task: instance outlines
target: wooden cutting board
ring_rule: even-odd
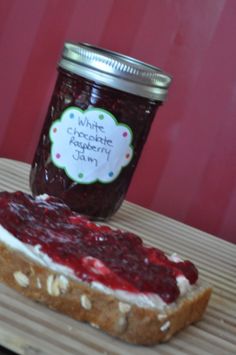
[[[185,258],[190,258],[197,266],[203,279],[213,286],[214,292],[208,308],[203,320],[176,335],[169,343],[151,347],[135,346],[124,343],[105,334],[87,325],[50,310],[45,307],[27,299],[0,283],[0,345],[12,350],[20,354],[50,355],[81,354],[91,355],[95,354],[124,355],[149,355],[153,354],[173,355],[194,354],[198,355],[211,354],[217,355],[236,354],[236,245],[226,242],[208,234],[133,204],[125,202],[120,210],[109,223],[113,226],[132,231],[140,235],[147,243],[163,249],[168,253],[177,252]],[[29,191],[28,181],[29,165],[5,159],[0,159],[0,190],[7,190],[11,191],[18,190]]]

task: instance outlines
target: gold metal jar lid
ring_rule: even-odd
[[[165,73],[159,68],[127,56],[108,50],[83,43],[73,44],[75,43],[65,42],[61,59],[59,63],[59,67],[98,83],[126,92],[153,100],[164,101],[167,95],[168,89],[171,82],[171,77]]]

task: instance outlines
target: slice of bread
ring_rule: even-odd
[[[60,268],[57,264],[48,262],[47,258],[44,254],[44,259],[37,259],[34,248],[27,249],[27,245],[8,233],[7,229],[0,227],[0,281],[28,297],[49,307],[72,317],[78,320],[87,322],[111,335],[132,343],[149,345],[167,341],[174,334],[188,325],[201,319],[208,303],[211,293],[211,288],[203,285],[199,281],[190,287],[184,295],[180,296],[173,303],[156,305],[141,304],[135,300],[139,297],[139,293],[125,292],[125,299],[121,293],[107,292],[108,288],[98,290],[93,283],[81,281],[73,275],[67,272],[65,267]],[[17,246],[8,242],[9,237],[17,239]]]

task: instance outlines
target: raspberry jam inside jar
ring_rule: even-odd
[[[93,219],[104,220],[109,218],[117,211],[125,197],[127,191],[157,110],[164,100],[171,80],[170,77],[157,68],[123,55],[85,44],[79,44],[65,43],[58,69],[58,77],[31,169],[30,180],[31,188],[34,195],[46,193],[60,198],[74,210]]]

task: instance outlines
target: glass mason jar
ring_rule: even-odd
[[[117,211],[125,197],[129,185],[139,159],[157,109],[165,99],[171,78],[158,68],[120,54],[82,43],[77,44],[65,43],[61,59],[58,66],[58,77],[32,165],[30,177],[30,183],[33,195],[37,195],[45,193],[59,197],[74,210],[93,219],[104,220],[110,217]]]

